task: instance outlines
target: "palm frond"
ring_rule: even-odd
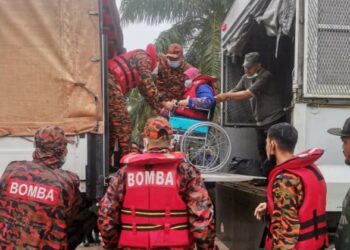
[[[211,21],[209,23],[205,23],[195,37],[189,48],[186,56],[190,63],[197,66],[201,71],[202,73],[214,75],[219,76],[220,70],[220,24],[219,20],[214,16],[210,19]]]
[[[164,22],[174,23],[170,29],[162,32],[156,40],[156,45],[158,52],[165,52],[169,44],[175,42],[183,45],[185,49],[187,61],[200,69],[202,73],[211,75],[220,76],[220,54],[221,40],[220,27],[227,13],[235,0],[122,0],[121,7],[121,18],[123,24],[142,22],[154,25]],[[154,114],[137,90],[133,90],[130,95],[129,98],[131,108],[130,113],[133,124],[133,138],[138,139],[146,119],[150,116]]]
[[[130,93],[128,99],[129,109],[130,107],[129,113],[131,117],[131,121],[133,129],[132,136],[132,140],[138,143],[140,143],[140,136],[143,130],[144,125],[147,119],[150,117],[155,115],[154,111],[153,111],[144,99],[137,88],[134,88]]]
[[[192,17],[197,16],[202,14],[200,6],[202,5],[202,0],[171,0],[173,1],[165,0],[122,0],[120,9],[121,13],[121,20],[123,24],[133,23],[138,22],[144,22],[148,24],[154,25],[165,22],[178,22],[188,17]]]
[[[200,19],[196,18],[188,18],[176,24],[175,24],[169,29],[162,32],[161,33],[156,40],[155,44],[158,52],[166,52],[168,45],[172,43],[177,43],[181,44],[185,47],[186,47],[189,41],[193,40],[196,31],[198,26],[200,25]]]

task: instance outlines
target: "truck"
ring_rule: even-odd
[[[0,21],[2,25],[0,32],[0,144],[0,173],[12,160],[30,160],[33,149],[33,136],[36,129],[51,124],[61,125],[76,143],[68,146],[69,155],[63,168],[78,173],[81,180],[81,189],[90,200],[98,200],[102,197],[109,176],[107,90],[107,60],[123,51],[123,40],[118,13],[114,0],[2,0],[0,4]],[[325,154],[318,162],[327,183],[327,207],[329,231],[334,232],[342,206],[342,201],[350,185],[350,169],[345,166],[339,138],[326,134],[328,128],[341,126],[350,113],[349,59],[348,38],[350,29],[347,12],[349,5],[348,0],[235,0],[222,26],[222,73],[221,90],[227,91],[233,88],[243,74],[242,64],[244,55],[252,51],[259,51],[263,66],[272,72],[283,88],[281,92],[289,121],[299,130],[299,140],[296,151],[302,151],[307,148],[318,147],[325,149]],[[245,182],[253,178],[236,175],[206,175],[206,181],[216,181],[216,216],[218,237],[231,249],[257,249],[265,226],[253,218],[253,211],[256,205],[265,199],[265,189]],[[259,159],[256,147],[255,122],[248,102],[232,102],[223,103],[221,110],[221,124],[230,136],[232,147],[231,155],[249,159]],[[276,25],[283,19],[282,25]]]
[[[38,128],[49,125],[58,125],[62,127],[75,143],[68,146],[68,154],[63,169],[69,170],[78,174],[81,181],[80,190],[85,193],[87,198],[93,201],[99,200],[103,195],[109,173],[108,137],[107,86],[106,80],[107,72],[106,68],[107,60],[123,50],[123,37],[117,8],[114,0],[15,0],[15,1],[0,1],[0,21],[2,25],[0,39],[0,97],[0,173],[2,173],[9,162],[16,160],[31,160],[34,149],[33,136]]]
[[[350,114],[349,39],[350,25],[347,12],[350,6],[349,2],[345,0],[330,1],[326,0],[235,0],[223,23],[221,36],[222,70],[221,90],[225,93],[236,85],[243,74],[242,62],[245,54],[255,51],[260,53],[263,67],[270,71],[281,86],[281,94],[288,117],[288,121],[295,126],[299,134],[296,152],[315,147],[324,149],[325,153],[317,163],[327,182],[327,223],[331,238],[336,229],[345,195],[350,186],[350,168],[345,165],[340,138],[327,133],[327,129],[334,127],[341,127]],[[258,249],[264,225],[253,220],[253,211],[257,204],[265,199],[264,190],[245,183],[225,183],[217,184],[217,230],[219,237],[231,249]],[[259,159],[256,145],[255,122],[248,102],[229,101],[221,105],[221,123],[231,137],[232,151],[231,155],[249,159]]]

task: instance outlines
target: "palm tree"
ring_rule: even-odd
[[[121,13],[121,20],[123,24],[142,22],[152,25],[156,25],[165,22],[175,23],[170,29],[163,31],[157,39],[156,44],[158,51],[165,52],[167,47],[170,43],[176,42],[184,45],[187,59],[194,65],[200,68],[203,73],[214,75],[219,75],[220,71],[220,27],[226,15],[234,0],[141,0],[122,0],[120,9]]]
[[[197,66],[203,73],[218,76],[220,75],[220,28],[222,23],[234,0],[122,0],[120,9],[122,24],[126,24],[140,22],[144,22],[151,25],[156,25],[160,23],[167,22],[173,23],[171,28],[162,32],[156,40],[156,47],[159,52],[165,52],[169,44],[175,42],[184,45],[186,59],[193,65]],[[131,93],[130,103],[134,124],[143,125],[143,122],[138,120],[140,115],[137,111],[141,108],[147,105],[138,104],[140,99],[139,95],[136,90]],[[136,100],[136,105],[131,101]],[[142,113],[143,117],[148,113]]]

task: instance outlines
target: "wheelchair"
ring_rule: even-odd
[[[230,139],[226,131],[222,127],[215,123],[210,121],[205,121],[193,119],[181,116],[174,116],[172,113],[169,117],[169,122],[172,126],[174,131],[175,149],[184,153],[187,162],[193,165],[203,173],[211,173],[220,170],[229,161],[231,152],[231,144]],[[201,110],[208,112],[208,120],[210,120],[210,110]]]

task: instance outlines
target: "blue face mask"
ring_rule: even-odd
[[[175,68],[174,69],[179,67],[180,65],[180,61],[174,61],[168,60],[168,63],[171,68]]]

